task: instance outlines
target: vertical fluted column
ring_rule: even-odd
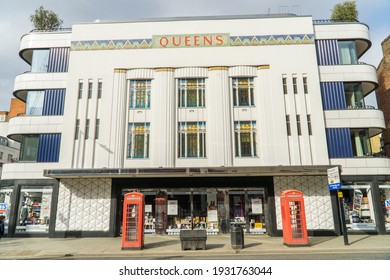
[[[207,121],[206,126],[208,142],[207,158],[209,159],[209,166],[232,166],[233,161],[232,120],[232,108],[229,87],[229,82],[228,67],[211,67],[209,70],[208,86],[206,94]]]
[[[152,88],[151,102],[152,120],[150,125],[151,129],[151,145],[150,156],[152,167],[175,167],[175,139],[176,123],[175,118],[176,114],[175,95],[175,89],[174,68],[159,68],[155,70]]]
[[[127,105],[126,77],[127,70],[123,69],[115,69],[114,74],[113,88],[112,97],[111,118],[110,131],[110,149],[109,168],[123,168],[124,159],[125,155],[126,132],[127,124],[126,119],[128,106]]]

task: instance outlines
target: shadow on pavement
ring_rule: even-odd
[[[164,240],[166,241],[162,241],[151,243],[147,243],[144,245],[145,249],[149,249],[161,247],[174,245],[176,244],[180,245],[180,241],[176,240]]]
[[[314,246],[322,243],[327,242],[331,240],[335,239],[338,237],[333,237],[334,236],[330,237],[320,237],[310,238],[309,241],[309,246]]]
[[[357,243],[370,237],[371,236],[364,236],[366,237],[362,237],[354,241],[348,243],[351,245]]]

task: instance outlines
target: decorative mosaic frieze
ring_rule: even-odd
[[[109,231],[111,195],[111,181],[108,179],[64,179],[60,181],[57,212],[56,227],[56,231]]]
[[[240,36],[230,36],[226,34],[218,35],[213,34],[214,37],[208,37],[209,35],[199,35],[177,35],[176,37],[172,35],[160,36],[153,36],[153,38],[143,39],[106,40],[71,41],[71,51],[106,50],[146,49],[157,48],[172,48],[177,47],[181,48],[185,47],[189,48],[206,47],[244,46],[258,46],[281,45],[291,45],[314,44],[314,34],[301,34],[279,35],[262,35]]]
[[[290,189],[295,189],[303,192],[304,199],[307,229],[312,230],[335,230],[334,221],[332,209],[331,198],[329,193],[327,177],[325,176],[275,176],[274,179],[275,201],[275,206],[277,221],[277,227],[280,231],[282,228],[281,210],[280,201],[280,192]]]

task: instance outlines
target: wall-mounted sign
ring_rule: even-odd
[[[153,35],[152,40],[152,48],[163,48],[198,47],[211,47],[228,46],[230,42],[230,35],[227,33],[219,33],[215,34],[189,34],[167,35]]]

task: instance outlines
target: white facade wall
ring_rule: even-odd
[[[321,165],[329,163],[327,153],[315,50],[314,44],[292,44],[271,46],[215,47],[191,48],[71,51],[65,112],[64,134],[67,139],[71,140],[74,134],[76,118],[80,119],[80,126],[82,134],[87,119],[100,118],[101,137],[97,140],[61,141],[61,161],[63,168],[142,167],[184,167],[239,166],[306,165]],[[283,24],[287,19],[218,20],[171,22],[148,22],[74,25],[72,35],[72,41],[129,39],[150,38],[154,35],[228,33],[233,36],[276,34],[313,34],[313,27],[311,17],[288,18],[289,24]],[[205,120],[207,133],[207,159],[180,159],[176,157],[177,150],[176,127],[179,120]],[[177,109],[176,79],[185,77],[206,77],[206,107],[202,109]],[[150,159],[126,159],[127,133],[127,123],[136,120],[150,121],[151,132]],[[233,120],[249,120],[257,121],[258,158],[235,158]],[[256,106],[252,108],[232,108],[231,77],[254,77]],[[129,109],[128,79],[152,79],[151,109]],[[95,90],[99,79],[103,82],[103,96],[101,100],[93,101],[85,99],[78,100],[78,81],[84,81],[84,95],[88,81],[93,81]],[[284,97],[282,92],[282,75],[287,75],[290,93]],[[293,136],[286,137],[286,114],[290,114]],[[302,137],[296,134],[296,114],[301,115]],[[313,125],[313,136],[308,135],[306,117],[310,113]],[[299,91],[297,95],[292,94],[292,75],[297,77]],[[302,78],[304,74],[308,79],[309,94],[303,94]],[[118,69],[127,70],[126,73],[118,73]],[[224,67],[219,71],[212,67]],[[96,98],[96,89],[92,100]],[[94,128],[91,121],[92,133]]]

